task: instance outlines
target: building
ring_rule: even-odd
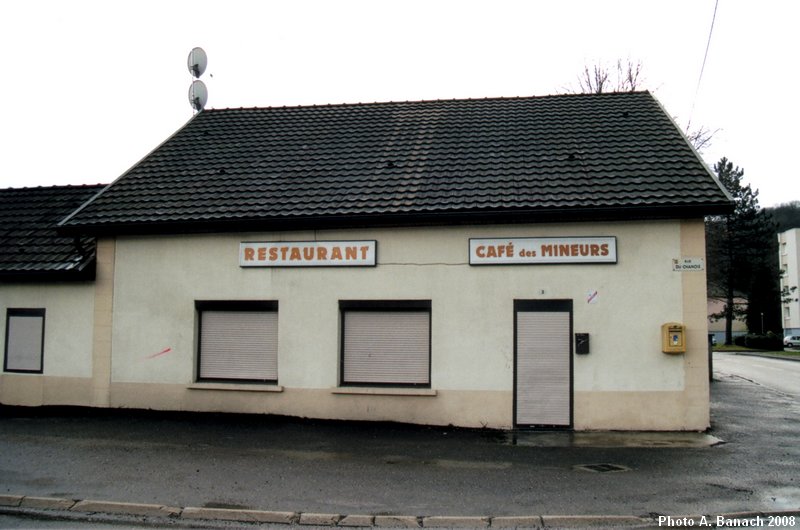
[[[709,426],[706,298],[704,265],[704,215],[730,212],[733,203],[650,93],[632,93],[203,111],[117,180],[63,219],[57,230],[64,236],[96,239],[96,277],[79,301],[74,326],[84,337],[76,347],[52,353],[49,296],[58,286],[41,283],[39,298],[22,294],[0,309],[11,315],[22,307],[46,312],[44,366],[36,373],[5,372],[0,379],[0,402],[19,405],[74,404],[101,407],[260,413],[306,417],[503,428],[703,430]],[[49,355],[73,359],[68,371]],[[17,292],[19,285],[2,284],[0,292]]]
[[[800,287],[800,229],[794,228],[778,234],[779,246],[779,263],[782,274],[780,282],[781,290]],[[800,304],[797,289],[792,294],[791,300],[782,304],[782,311],[784,336],[800,334]]]
[[[0,377],[0,403],[34,405],[48,404],[87,405],[92,403],[91,387],[85,383],[92,374],[92,346],[95,316],[95,240],[84,236],[69,237],[59,236],[55,230],[57,223],[105,186],[62,186],[57,187],[0,190],[0,311],[3,329],[0,333],[3,355],[3,373]]]
[[[723,313],[727,301],[724,298],[709,296],[707,303],[707,313],[709,316],[708,333],[714,343],[720,345],[725,343],[726,327],[726,322],[724,318],[720,319],[711,316]],[[743,335],[747,335],[748,331],[746,323],[743,318],[734,318],[732,322],[732,337],[735,338]],[[738,296],[734,298],[734,306],[739,310],[745,310],[748,303],[747,299],[743,297]]]

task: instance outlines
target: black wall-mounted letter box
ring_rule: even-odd
[[[575,333],[575,350],[576,354],[590,354],[589,339],[589,333]]]

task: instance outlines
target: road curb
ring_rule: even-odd
[[[544,526],[541,516],[499,516],[491,519],[490,523],[492,527],[501,528],[515,528],[519,527],[524,528],[540,528]]]
[[[301,513],[299,520],[299,524],[302,525],[327,526],[334,526],[341,520],[343,516],[338,514],[308,513]]]
[[[45,497],[23,497],[20,507],[24,508],[54,510],[70,510],[76,503],[76,501],[69,499]]]
[[[415,516],[395,515],[375,515],[373,526],[387,528],[417,528],[421,527],[420,518]]]
[[[19,507],[25,496],[17,495],[0,495],[0,506]]]
[[[192,507],[177,507],[165,505],[92,500],[85,500],[5,494],[0,496],[0,513],[33,517],[41,516],[53,519],[81,516],[89,517],[99,514],[128,517],[208,522],[221,521],[258,524],[263,523],[341,527],[414,528],[586,528],[592,527],[615,528],[640,528],[657,526],[661,517],[663,525],[669,520],[682,521],[683,525],[696,526],[704,519],[713,527],[719,517],[729,520],[740,521],[751,520],[757,517],[800,517],[800,509],[779,511],[747,511],[700,515],[672,516],[662,515],[642,516],[606,515],[538,515],[516,516],[448,516],[376,515],[352,514],[348,515],[302,512]]]
[[[782,360],[794,362],[800,362],[800,357],[785,356],[764,354],[756,352],[745,352],[719,352],[721,353],[725,353],[744,356],[757,357],[772,359]]]
[[[370,515],[362,515],[352,514],[344,517],[338,522],[338,526],[343,527],[370,527],[374,525],[374,516]]]
[[[147,504],[105,501],[83,500],[74,503],[69,510],[74,511],[91,513],[95,513],[99,512],[103,513],[158,517],[175,517],[180,515],[182,510],[181,508],[155,504]],[[52,502],[57,502],[59,499],[51,499]]]
[[[569,515],[551,516],[543,515],[542,520],[544,527],[575,528],[600,527],[633,527],[640,526],[652,523],[654,519],[632,516],[593,516]]]
[[[430,516],[422,518],[422,526],[434,528],[489,528],[491,520],[489,517],[470,516],[466,517],[452,516]]]
[[[193,519],[216,520],[246,522],[267,523],[292,524],[296,523],[300,515],[296,512],[289,512],[269,511],[242,509],[205,508],[201,507],[185,507],[179,516],[183,519]]]

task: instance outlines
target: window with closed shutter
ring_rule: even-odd
[[[379,308],[343,309],[343,351],[342,384],[373,384],[425,386],[430,385],[430,309],[416,310],[412,307],[399,306],[395,311],[389,301]]]
[[[43,373],[43,367],[44,327],[45,309],[7,309],[4,370],[10,372],[33,373]]]
[[[233,304],[229,305],[219,304],[206,305],[200,312],[200,338],[198,379],[203,380],[220,380],[277,381],[278,321],[278,310],[265,310],[262,305],[249,306]]]

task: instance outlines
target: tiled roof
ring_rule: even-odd
[[[80,249],[75,245],[75,238],[59,236],[56,231],[57,223],[102,189],[103,185],[65,186],[0,189],[0,281],[38,279],[66,280],[71,278],[82,279],[92,278],[95,252],[95,241],[88,237],[78,238]]]
[[[64,230],[110,233],[121,231],[218,230],[404,224],[491,222],[505,220],[690,217],[730,210],[731,202],[657,101],[648,92],[471,100],[450,100],[272,108],[204,110],[61,226]]]

